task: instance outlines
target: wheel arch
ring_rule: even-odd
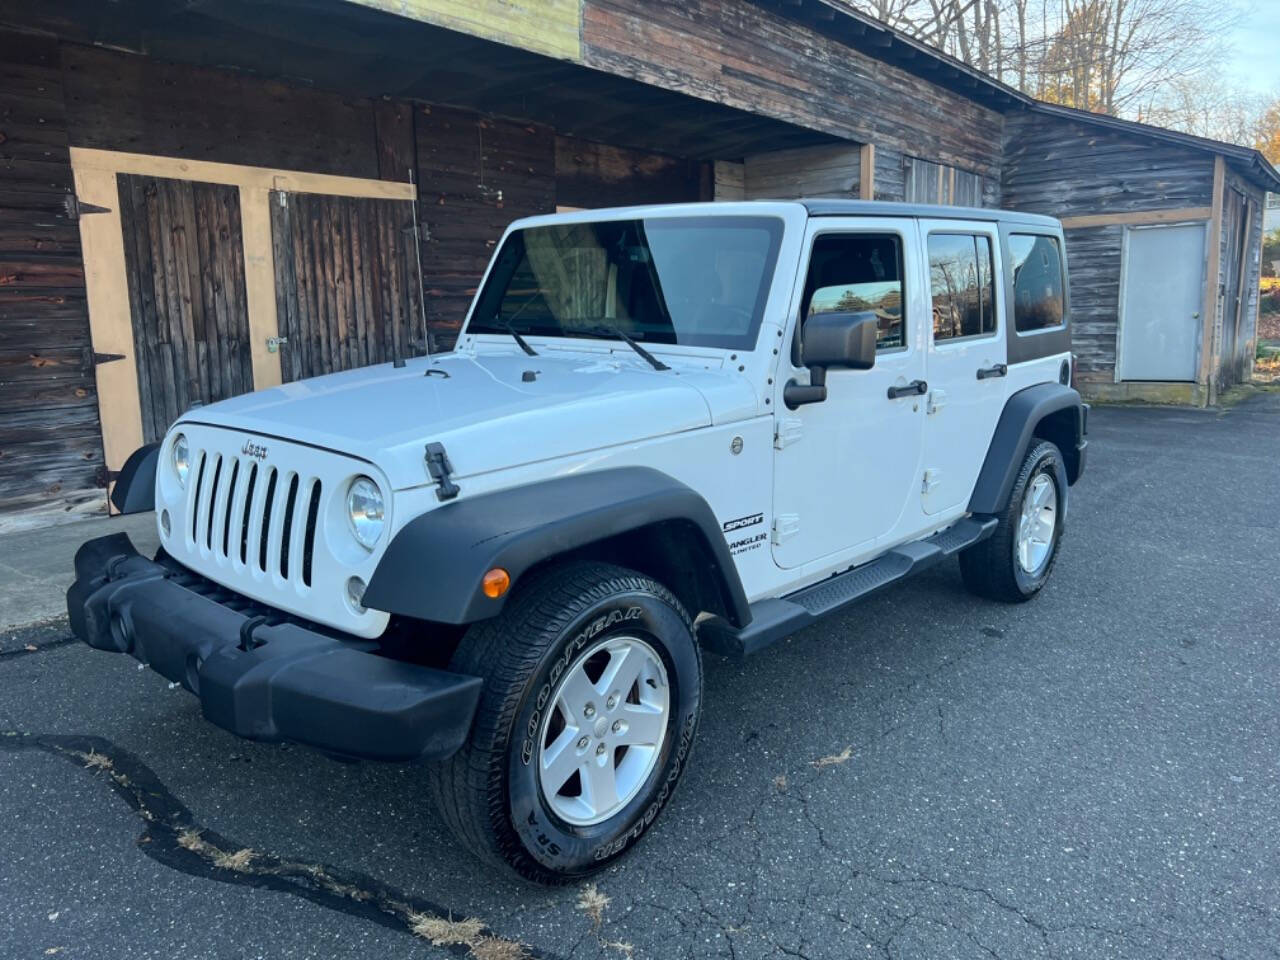
[[[1067,483],[1074,484],[1082,472],[1084,464],[1084,406],[1077,391],[1055,382],[1037,384],[1018,391],[1009,397],[998,422],[969,503],[969,512],[977,514],[997,514],[1006,507],[1023,458],[1033,442],[1038,439],[1052,441],[1061,450]]]
[[[751,620],[745,593],[714,513],[700,494],[670,476],[646,467],[624,467],[568,476],[453,501],[413,519],[398,532],[380,560],[364,594],[365,606],[419,619],[450,624],[470,623],[496,616],[522,580],[553,563],[568,560],[601,560],[634,569],[666,585],[694,616],[705,610],[740,626]],[[509,572],[513,586],[500,598],[489,598],[480,590],[483,574],[496,566]]]
[[[155,510],[155,488],[160,442],[153,442],[138,448],[128,457],[115,479],[110,498],[111,502],[121,514],[130,514]]]

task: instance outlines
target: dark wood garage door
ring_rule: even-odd
[[[168,426],[194,403],[205,404],[253,390],[238,187],[144,176],[120,174],[118,180],[144,439],[148,442],[161,438]]]
[[[273,192],[271,210],[278,329],[287,342],[281,346],[281,373],[285,382],[392,360],[397,352],[404,357],[420,354],[424,344],[421,293],[413,227],[413,205],[406,201]]]

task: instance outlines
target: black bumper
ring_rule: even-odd
[[[297,742],[342,757],[408,761],[445,757],[459,748],[467,737],[480,691],[481,679],[378,656],[376,642],[333,636],[296,623],[256,614],[266,610],[219,589],[177,565],[149,560],[138,554],[126,535],[118,534],[85,542],[75,556],[76,580],[66,595],[72,631],[93,648],[129,654],[198,696],[206,719],[235,734],[252,740]]]

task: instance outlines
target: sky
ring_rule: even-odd
[[[1253,13],[1227,35],[1226,41],[1231,50],[1228,71],[1232,84],[1250,92],[1266,95],[1280,95],[1280,0],[1253,0]]]

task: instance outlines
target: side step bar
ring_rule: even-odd
[[[998,524],[994,517],[967,517],[932,537],[893,548],[874,560],[799,590],[783,598],[768,598],[751,604],[752,620],[740,630],[719,617],[712,617],[698,625],[699,640],[705,648],[729,657],[740,658],[753,653],[846,607],[880,589],[930,567],[991,535]]]

